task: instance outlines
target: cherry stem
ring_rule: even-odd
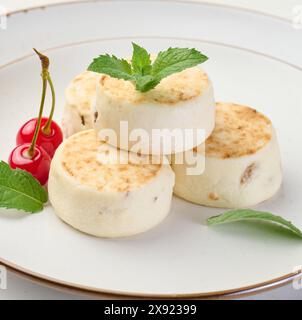
[[[44,134],[49,135],[51,134],[51,125],[55,109],[55,103],[56,101],[55,92],[52,80],[49,73],[48,74],[47,80],[49,85],[51,89],[52,101],[52,105],[50,114],[48,119],[45,125],[42,130]]]
[[[40,105],[38,119],[35,130],[33,138],[30,146],[28,150],[28,155],[32,158],[34,157],[35,153],[35,148],[40,129],[44,106],[46,94],[47,83],[49,74],[48,71],[49,63],[49,59],[44,55],[39,52],[35,49],[33,49],[39,57],[41,61],[42,70],[41,74],[42,80],[42,92]]]

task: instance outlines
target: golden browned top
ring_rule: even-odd
[[[206,155],[211,157],[224,158],[234,158],[254,154],[265,146],[272,139],[272,125],[270,120],[265,116],[254,109],[244,106],[228,103],[216,103],[216,119],[215,128],[212,134],[206,141]]]
[[[155,88],[145,93],[142,93],[136,90],[134,84],[131,82],[113,78],[107,75],[101,76],[99,83],[101,92],[107,95],[116,102],[122,101],[126,101],[132,104],[138,104],[146,102],[173,104],[195,98],[199,96],[209,88],[210,84],[208,76],[198,66],[193,68],[189,68],[181,72],[173,74],[168,77],[163,79]]]
[[[81,113],[90,112],[92,103],[95,98],[96,90],[97,79],[99,79],[101,75],[90,71],[85,71],[74,78],[68,86],[65,92],[66,102],[71,106],[78,108]]]
[[[123,164],[116,161],[112,152],[118,150],[105,143],[98,140],[94,130],[88,130],[76,134],[67,139],[64,143],[61,158],[61,162],[64,169],[68,174],[84,185],[91,187],[100,191],[105,190],[111,191],[126,192],[139,187],[145,184],[157,175],[161,167],[159,164],[142,164],[145,159],[138,157],[131,159],[129,164]],[[123,162],[128,154],[127,151],[118,151],[118,155]]]

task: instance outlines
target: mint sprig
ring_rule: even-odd
[[[258,211],[247,209],[239,209],[237,210],[229,211],[218,216],[210,217],[207,221],[208,225],[211,226],[220,224],[231,223],[239,221],[245,221],[250,220],[259,221],[263,221],[277,224],[285,228],[302,238],[302,232],[290,222],[281,217],[268,212]]]
[[[41,211],[43,208],[43,204],[47,202],[47,194],[45,190],[41,185],[32,175],[27,172],[23,170],[17,169],[11,169],[7,163],[0,161],[0,207],[10,209],[16,209],[31,213],[35,213]]]
[[[142,47],[132,42],[133,50],[131,64],[124,59],[120,59],[113,55],[111,56],[107,54],[95,58],[88,68],[89,71],[106,74],[112,77],[125,80],[132,81],[135,85],[137,91],[146,92],[156,87],[161,81],[163,79],[171,75],[182,71],[188,68],[193,67],[206,61],[208,58],[196,49],[182,48],[170,48],[164,51],[159,52],[158,56],[152,64],[150,54]]]

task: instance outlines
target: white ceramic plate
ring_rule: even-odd
[[[130,41],[134,40],[155,52],[168,46],[197,47],[211,58],[204,66],[214,82],[217,100],[237,102],[253,106],[271,118],[277,130],[282,154],[284,169],[284,183],[282,189],[275,198],[257,207],[279,214],[302,228],[302,169],[301,134],[302,102],[301,87],[302,81],[301,32],[293,29],[289,22],[245,11],[224,7],[176,1],[104,1],[56,6],[16,13],[9,17],[7,31],[0,30],[0,95],[1,99],[0,120],[0,157],[5,160],[13,146],[18,127],[26,120],[36,115],[40,92],[39,64],[36,57],[31,55],[31,48],[47,49],[52,62],[51,69],[58,97],[56,119],[60,121],[64,99],[64,89],[72,78],[85,69],[93,57],[100,53],[106,52],[129,56],[131,49]],[[217,295],[249,291],[265,286],[271,286],[293,277],[294,268],[302,263],[302,241],[275,227],[243,223],[210,228],[205,225],[206,218],[224,211],[192,205],[175,197],[170,216],[159,226],[143,235],[117,240],[99,239],[79,233],[60,221],[48,205],[41,214],[29,215],[4,210],[0,210],[0,261],[19,272],[63,286],[91,292],[160,297],[201,296]]]

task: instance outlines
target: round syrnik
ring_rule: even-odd
[[[187,175],[188,164],[175,164],[176,156],[172,158],[172,167],[176,175],[175,194],[189,201],[199,204],[208,206],[229,208],[244,207],[255,205],[273,196],[279,190],[282,180],[282,173],[280,155],[275,131],[270,120],[262,114],[251,108],[231,103],[216,103],[216,124],[213,132],[206,142],[192,151],[200,153],[205,152],[205,168],[203,173],[195,175]]]
[[[206,153],[208,157],[225,158],[235,158],[254,154],[267,145],[272,140],[273,130],[271,121],[264,115],[252,108],[232,103],[216,103],[216,111],[215,127],[213,132],[206,142]]]
[[[93,105],[95,100],[96,90],[96,84],[101,75],[90,71],[86,71],[76,76],[68,86],[65,91],[65,103],[62,123],[62,127],[64,132],[64,136],[68,137],[78,132],[90,129],[92,129],[95,118],[95,114],[93,112]]]
[[[138,188],[147,183],[151,180],[156,177],[161,168],[162,164],[147,164],[143,163],[153,159],[145,157],[128,157],[129,153],[117,149],[104,142],[97,139],[94,131],[88,130],[74,136],[67,140],[63,149],[61,159],[61,163],[65,171],[79,182],[84,185],[91,187],[99,191],[127,192],[133,189]]]
[[[147,231],[162,221],[169,212],[171,203],[174,181],[174,174],[168,162],[161,163],[159,159],[155,160],[156,164],[147,164],[147,159],[142,156],[135,156],[128,164],[124,161],[129,158],[128,152],[119,150],[98,140],[93,129],[75,134],[67,139],[60,147],[56,153],[51,165],[49,184],[49,198],[58,216],[63,220],[75,228],[89,234],[101,237],[116,237],[127,236]],[[113,158],[114,152],[118,152],[117,157]]]
[[[143,93],[136,90],[134,84],[129,81],[113,78],[107,75],[102,75],[98,81],[98,85],[96,97],[95,112],[100,115],[96,120],[94,127],[98,133],[104,128],[110,128],[117,134],[117,141],[112,144],[122,149],[129,150],[139,142],[142,154],[171,154],[188,150],[202,143],[211,133],[214,127],[215,115],[215,109],[214,96],[212,84],[207,75],[198,67],[194,67],[172,75],[162,80],[154,89]],[[128,128],[126,134],[129,138],[133,132],[138,129],[142,129],[149,138],[145,140],[140,139],[123,141],[119,138],[126,135],[121,129],[121,122],[126,121]],[[182,140],[177,137],[174,142],[169,145],[165,139],[176,130]],[[163,133],[163,141],[156,141],[154,131],[160,129]],[[192,138],[185,140],[185,132],[192,131]],[[203,132],[204,136],[198,134],[199,130]]]

